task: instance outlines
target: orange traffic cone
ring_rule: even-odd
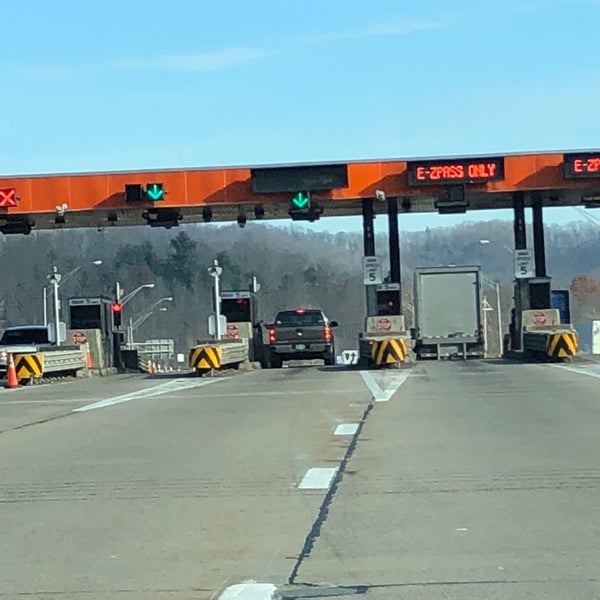
[[[86,352],[86,367],[87,369],[91,369],[93,368],[93,364],[90,346],[88,342],[84,347],[84,351]]]
[[[12,354],[8,354],[7,377],[8,388],[13,389],[18,388],[18,380],[15,366],[13,356]]]

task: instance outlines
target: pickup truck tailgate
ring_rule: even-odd
[[[276,329],[278,342],[302,343],[318,342],[322,342],[324,338],[324,325],[316,325],[318,326],[294,327],[287,327],[277,326]]]

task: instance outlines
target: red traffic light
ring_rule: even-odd
[[[116,302],[112,304],[112,312],[115,314],[120,314],[122,311],[122,304],[118,302]]]

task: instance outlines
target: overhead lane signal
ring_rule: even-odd
[[[311,201],[310,192],[297,192],[292,196],[290,205],[289,214],[293,220],[315,221],[319,219],[323,211],[321,206]]]
[[[125,184],[125,202],[142,202],[144,199],[143,189],[141,184]]]
[[[16,207],[17,205],[16,190],[13,188],[9,188],[5,189],[0,189],[0,208],[11,207]]]
[[[152,202],[156,202],[164,200],[165,195],[165,191],[163,183],[146,183],[145,188],[140,184],[125,184],[125,202],[143,202],[147,201]]]
[[[310,197],[308,193],[298,192],[292,199],[292,209],[296,208],[297,209],[305,209],[308,211],[310,208]]]
[[[155,202],[164,200],[164,195],[165,193],[164,188],[162,183],[147,183],[146,186],[146,195],[149,200]]]

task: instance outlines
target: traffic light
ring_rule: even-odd
[[[377,290],[377,302],[378,316],[384,316],[401,315],[400,306],[400,291],[396,288],[391,290]]]
[[[146,196],[148,200],[155,202],[164,200],[164,195],[165,193],[164,188],[162,183],[147,183],[146,186]]]
[[[163,183],[147,183],[145,188],[140,184],[125,184],[125,202],[144,202],[146,201],[155,202],[164,200],[165,192]]]
[[[292,198],[291,203],[291,210],[305,210],[307,213],[310,208],[310,193],[297,192]]]
[[[122,319],[122,304],[119,302],[114,302],[111,307],[113,318],[113,326],[116,330],[121,327]]]
[[[323,211],[322,207],[315,203],[311,202],[310,192],[297,192],[291,199],[289,214],[293,220],[315,221],[318,220]]]

